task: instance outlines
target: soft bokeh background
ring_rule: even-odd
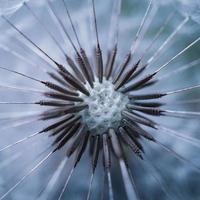
[[[138,189],[142,199],[155,200],[167,199],[162,190],[162,184],[167,188],[167,192],[175,199],[191,200],[199,198],[200,174],[189,165],[179,161],[175,157],[158,146],[144,142],[145,149],[148,160],[143,162],[139,161],[134,155],[127,152]],[[155,64],[153,63],[150,69],[156,69],[200,35],[199,22],[199,1],[183,1],[184,2],[164,1],[156,1],[160,5],[147,33],[141,43],[135,57],[139,55],[152,39],[156,32],[170,12],[174,11],[175,15],[147,58],[155,51],[183,19],[185,15],[192,14],[192,18],[163,53]],[[1,19],[0,24],[0,66],[20,71],[38,79],[49,79],[45,71],[49,69],[47,63],[30,50],[29,46],[33,49],[29,43],[25,42],[28,47],[21,44],[22,38]],[[47,149],[51,141],[48,137],[38,135],[38,137],[17,146],[0,154],[0,193],[5,192],[43,157],[40,153]],[[21,1],[0,0],[0,12],[8,15],[15,24],[50,55],[58,61],[66,64],[64,57],[46,32],[37,22],[26,8],[20,5]],[[20,126],[14,126],[32,120],[27,117],[23,118],[21,122],[10,119],[19,115],[36,113],[44,108],[32,105],[18,106],[14,105],[6,106],[0,105],[0,126],[1,134],[0,147],[4,146],[33,133],[45,127],[45,123],[36,121]],[[122,12],[120,20],[120,34],[119,38],[120,52],[118,56],[118,61],[124,57],[128,50],[143,16],[148,2],[144,0],[122,0]],[[23,183],[18,188],[8,199],[21,200],[25,199],[32,200],[39,194],[58,164],[62,154],[53,157]],[[68,4],[74,20],[83,46],[91,57],[93,43],[93,35],[90,31],[89,15],[90,9],[88,1],[69,0]],[[87,191],[91,165],[89,159],[85,155],[73,175],[66,193],[66,199],[75,200],[84,199]],[[199,64],[188,70],[168,78],[156,85],[156,91],[168,91],[193,85],[200,84],[199,73]],[[44,1],[35,1],[31,0],[29,5],[55,36],[69,55],[73,55],[73,50],[67,40],[63,39],[59,29],[52,21]],[[184,156],[200,166],[199,149],[189,143],[163,133],[153,133],[162,141]],[[110,16],[114,0],[104,0],[96,3],[101,44],[106,54]],[[199,138],[199,119],[180,119],[164,117],[156,121],[187,134]],[[19,101],[30,102],[40,100],[39,94],[29,92],[25,93],[0,87],[0,101]],[[0,85],[13,86],[20,86],[33,89],[44,90],[39,84],[0,70]],[[200,57],[200,45],[198,44],[177,59],[158,75],[162,76]],[[112,174],[115,198],[121,200],[126,199],[118,164],[113,158]],[[199,89],[179,95],[171,96],[164,101],[168,103],[186,99],[200,99]],[[102,168],[100,164],[95,178],[92,199],[100,199],[102,184]],[[71,35],[72,32],[61,1],[57,0],[52,2]],[[49,193],[49,199],[55,199],[58,195],[59,189],[64,182],[64,178],[70,169],[70,161],[55,189]],[[200,111],[199,103],[185,106],[172,104],[168,108],[176,110]],[[13,55],[9,51],[17,52],[22,56],[21,60]],[[160,184],[154,178],[154,174],[159,178]],[[41,199],[45,199],[44,195]]]

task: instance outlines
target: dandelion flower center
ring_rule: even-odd
[[[121,112],[125,107],[128,101],[128,97],[119,92],[118,92],[114,90],[114,86],[111,81],[107,80],[103,80],[101,84],[97,79],[94,83],[94,88],[90,89],[90,97],[86,96],[82,97],[89,107],[87,110],[82,111],[83,120],[87,125],[93,134],[100,134],[105,133],[108,129],[109,127],[116,128],[117,128],[120,122],[121,118]]]

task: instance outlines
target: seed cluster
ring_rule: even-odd
[[[121,93],[114,90],[114,86],[111,81],[108,81],[104,79],[102,83],[99,83],[97,79],[95,83],[94,81],[94,88],[91,89],[90,95],[89,97],[85,96],[83,97],[84,101],[89,106],[88,109],[83,111],[82,116],[83,122],[87,124],[88,127],[91,131],[91,133],[96,134],[102,134],[107,132],[108,128],[112,128],[119,127],[121,119],[121,112],[127,107],[125,107],[128,101],[129,101],[127,96]]]

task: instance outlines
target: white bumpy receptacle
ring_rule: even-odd
[[[128,101],[128,97],[121,93],[114,90],[114,87],[111,81],[107,80],[104,79],[102,84],[97,79],[94,83],[94,88],[87,89],[91,92],[89,97],[82,95],[82,97],[89,107],[89,109],[82,111],[83,124],[84,123],[86,123],[88,127],[92,134],[100,134],[105,133],[108,129],[110,127],[114,128],[118,127],[119,124],[121,119],[121,112],[125,107]]]

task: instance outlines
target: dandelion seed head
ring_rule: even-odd
[[[24,95],[14,96],[8,88],[8,94],[12,94],[10,99],[6,98],[7,92],[2,94],[0,104],[5,105],[5,111],[14,111],[12,105],[21,106],[26,112],[21,113],[22,119],[13,112],[8,115],[11,119],[6,123],[15,135],[4,134],[2,138],[0,152],[6,160],[0,166],[6,181],[12,176],[18,175],[13,182],[5,183],[8,188],[3,189],[0,199],[5,199],[11,195],[16,199],[26,199],[32,197],[39,199],[84,199],[87,192],[87,199],[113,199],[117,198],[124,199],[154,199],[159,195],[159,199],[188,199],[192,198],[190,194],[186,197],[176,196],[177,192],[181,193],[183,188],[176,192],[167,187],[169,183],[174,188],[184,182],[184,174],[189,174],[191,169],[177,165],[177,161],[185,162],[193,170],[199,169],[193,161],[192,154],[198,156],[197,151],[192,149],[200,146],[194,135],[195,130],[198,126],[198,121],[190,117],[199,117],[200,113],[184,110],[184,105],[179,105],[177,97],[181,94],[193,90],[197,91],[200,86],[196,87],[190,82],[185,89],[183,82],[187,77],[179,75],[179,68],[188,73],[191,65],[198,65],[200,60],[193,60],[193,64],[183,62],[188,61],[186,52],[190,48],[184,44],[185,38],[180,42],[184,49],[180,50],[175,40],[185,34],[181,31],[191,22],[187,12],[182,17],[179,12],[174,13],[162,6],[170,3],[172,9],[176,1],[138,1],[138,8],[136,1],[129,0],[125,1],[118,0],[106,1],[91,0],[85,3],[85,1],[49,0],[40,8],[36,6],[42,2],[33,0],[22,5],[22,9],[15,13],[13,17],[3,16],[4,22],[17,32],[20,39],[13,48],[11,44],[15,37],[8,41],[9,53],[23,64],[26,70],[22,71],[22,65],[9,65],[10,57],[5,57],[6,63],[0,66],[0,70],[11,75],[9,79],[0,72],[0,76],[6,81],[16,76],[26,87]],[[12,149],[15,155],[22,152],[24,157],[13,163],[9,157]],[[30,30],[24,27],[23,20],[16,20],[20,11]],[[16,92],[21,92],[19,82],[13,82]],[[123,9],[129,10],[130,14],[125,17]],[[199,40],[192,40],[189,44],[197,44]],[[20,160],[27,162],[22,167]],[[192,180],[190,175],[185,182]],[[163,174],[170,180],[164,180]],[[171,63],[182,56],[176,63]],[[20,184],[29,180],[28,184]],[[35,109],[40,110],[34,115]],[[120,168],[115,168],[117,162]],[[26,129],[19,129],[21,125]],[[26,100],[25,95],[31,99]],[[6,117],[3,112],[2,119]],[[26,146],[28,151],[23,151]],[[76,182],[80,176],[81,180]]]
[[[94,83],[94,88],[90,89],[90,96],[81,95],[84,100],[88,105],[90,109],[82,111],[83,121],[83,122],[87,124],[87,125],[91,131],[91,133],[98,134],[102,134],[106,132],[110,126],[115,128],[119,126],[121,118],[121,113],[125,108],[125,107],[128,102],[129,101],[127,96],[119,92],[114,90],[114,86],[110,80],[105,80],[104,78],[103,83],[99,83],[98,79]]]

